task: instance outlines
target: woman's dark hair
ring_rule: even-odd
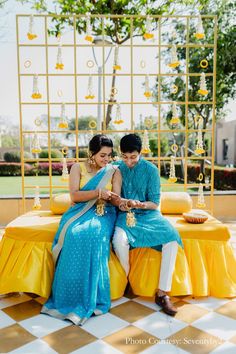
[[[103,146],[104,148],[104,146],[113,148],[113,143],[111,139],[106,136],[102,134],[96,134],[98,135],[93,136],[89,143],[89,151],[92,156],[96,154],[100,151]]]
[[[141,138],[138,135],[134,134],[129,134],[122,137],[122,139],[120,141],[120,148],[121,152],[126,153],[131,153],[135,151],[136,151],[139,153],[141,152],[142,144]]]

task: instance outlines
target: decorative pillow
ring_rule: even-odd
[[[67,211],[71,205],[71,200],[70,195],[69,193],[65,193],[63,194],[57,194],[53,195],[50,206],[50,210],[55,214],[59,214],[60,215]]]
[[[160,209],[163,214],[180,214],[191,211],[192,206],[192,200],[190,196],[187,192],[162,192],[161,197]]]

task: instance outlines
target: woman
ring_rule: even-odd
[[[108,263],[110,246],[110,239],[113,233],[116,216],[115,208],[106,202],[117,196],[109,190],[116,171],[115,167],[107,163],[111,160],[113,144],[109,138],[103,135],[95,135],[89,143],[90,156],[87,163],[77,163],[72,166],[70,174],[70,194],[73,205],[63,216],[53,243],[52,252],[56,267],[51,295],[43,307],[41,312],[58,318],[71,320],[75,325],[83,325],[86,320],[94,314],[97,315],[106,313],[110,307],[110,287]]]

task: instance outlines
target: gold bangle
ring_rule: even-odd
[[[98,199],[101,199],[102,193],[101,187],[100,189],[99,187],[98,194]]]
[[[129,204],[130,200],[127,200],[125,204],[125,207],[129,209],[131,209],[131,205],[130,207]]]

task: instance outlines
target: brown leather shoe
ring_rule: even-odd
[[[172,303],[168,295],[158,296],[158,294],[156,294],[155,297],[155,303],[162,308],[165,313],[171,316],[175,316],[178,311],[177,309]]]

